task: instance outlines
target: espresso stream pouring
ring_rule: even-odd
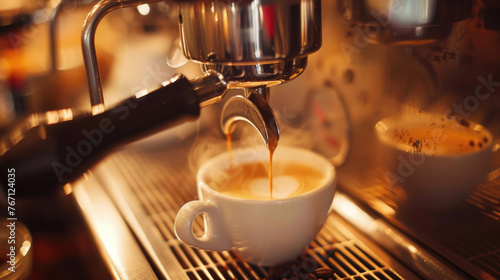
[[[278,143],[280,134],[279,127],[273,111],[266,101],[266,94],[262,94],[269,90],[265,88],[261,88],[251,90],[245,89],[246,98],[242,96],[236,96],[229,99],[222,110],[221,119],[221,127],[227,138],[228,150],[230,161],[232,161],[231,134],[237,121],[245,121],[251,124],[258,132],[264,141],[269,152],[269,189],[270,197],[273,198],[273,155]]]
[[[79,177],[114,148],[153,133],[161,129],[171,127],[184,121],[195,120],[199,115],[200,110],[206,100],[220,97],[227,91],[227,87],[218,74],[211,72],[191,82],[181,75],[176,76],[167,84],[147,94],[138,94],[99,114],[90,114],[74,115],[70,109],[48,112],[31,116],[13,128],[0,142],[0,167],[5,170],[13,168],[16,170],[16,196],[48,194]],[[279,132],[276,121],[270,107],[258,93],[250,93],[249,99],[239,96],[230,100],[223,115],[223,122],[228,126],[238,120],[247,120],[259,131],[269,148],[276,147],[279,136]]]
[[[245,121],[249,123],[258,131],[270,152],[272,153],[277,147],[279,139],[279,127],[273,112],[271,108],[265,100],[264,97],[255,90],[246,90],[245,91],[247,97],[239,96],[233,97],[227,101],[223,108],[221,116],[221,126],[223,131],[226,135],[231,134],[235,124],[238,121]]]
[[[269,95],[269,87],[281,84],[298,76],[304,71],[307,64],[307,56],[318,50],[321,45],[321,13],[319,0],[294,1],[282,0],[271,3],[214,1],[212,5],[205,5],[205,1],[176,1],[179,7],[179,23],[184,55],[190,60],[201,64],[205,75],[192,81],[179,75],[151,93],[141,92],[112,108],[105,109],[95,47],[95,35],[97,26],[103,17],[113,10],[158,2],[160,0],[137,0],[123,1],[102,0],[95,5],[86,18],[82,33],[82,48],[92,109],[92,113],[75,115],[71,109],[35,115],[20,123],[4,136],[0,143],[0,167],[5,169],[16,168],[16,196],[45,194],[76,179],[113,148],[188,119],[198,118],[200,108],[219,102],[228,90],[234,88],[252,89],[259,93],[248,95],[250,103],[240,107],[238,98],[231,102],[236,109],[255,108],[254,113],[263,114],[264,126],[258,118],[251,119],[245,112],[240,119],[247,119],[257,127],[267,144],[276,147],[279,133],[274,116],[267,102]],[[232,117],[228,119],[229,123],[237,119],[238,111],[233,111]],[[2,182],[7,182],[5,174],[1,174]]]

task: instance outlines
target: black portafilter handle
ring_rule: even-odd
[[[210,74],[190,82],[182,75],[175,76],[165,85],[148,93],[138,94],[101,113],[74,116],[69,120],[55,122],[48,119],[23,130],[17,126],[4,136],[0,143],[0,186],[5,195],[20,198],[30,196],[40,196],[52,194],[66,184],[75,180],[115,148],[172,126],[198,118],[202,106],[218,101],[227,90],[219,76]],[[27,121],[21,125],[26,126]]]

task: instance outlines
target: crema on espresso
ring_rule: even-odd
[[[404,151],[415,153],[420,153],[428,155],[459,155],[476,151],[481,149],[488,145],[491,141],[490,137],[486,134],[467,126],[454,126],[449,124],[445,125],[438,122],[434,124],[411,124],[403,127],[393,128],[385,134],[385,141],[391,143],[400,149]]]
[[[217,191],[230,196],[248,199],[266,200],[271,199],[271,191],[269,187],[269,163],[264,161],[257,161],[259,162],[241,163],[234,165],[229,165],[227,169],[218,171],[211,175],[207,180],[207,184]],[[278,161],[273,162],[273,182],[272,199],[278,199],[292,197],[308,192],[323,184],[324,178],[321,172],[307,165],[301,163],[290,161]]]

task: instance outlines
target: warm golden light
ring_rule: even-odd
[[[69,183],[67,183],[67,184],[63,186],[64,193],[67,195],[71,194],[73,192],[73,188],[71,184]]]
[[[31,242],[27,240],[25,241],[24,241],[20,249],[20,253],[24,256],[26,256],[28,253],[31,247]]]
[[[27,120],[26,122],[27,122],[28,127],[33,127],[37,126],[40,122],[40,115],[36,114],[32,114]]]
[[[74,119],[73,118],[73,111],[70,109],[63,109],[58,111],[61,119],[65,121]]]
[[[389,206],[389,205],[382,201],[378,200],[377,201],[373,201],[373,207],[376,209],[385,216],[394,216],[395,214],[395,210]]]
[[[59,122],[59,115],[57,111],[48,111],[47,113],[46,111],[46,116],[47,124],[54,124],[58,122]]]
[[[10,134],[10,138],[12,145],[16,145],[17,143],[23,139],[24,134],[22,129],[16,129]]]
[[[150,6],[147,4],[143,4],[138,6],[137,5],[137,9],[140,14],[144,16],[148,15],[150,12]]]
[[[368,228],[372,226],[376,226],[374,219],[367,214],[362,210],[355,204],[345,196],[339,193],[335,194],[334,201],[332,205],[335,210],[344,217],[345,217],[351,222],[357,226],[362,226],[360,227]]]
[[[47,137],[46,132],[45,126],[40,126],[38,129],[38,134],[40,139],[45,140],[46,140]]]
[[[91,114],[94,115],[100,114],[100,113],[104,112],[104,104],[100,104],[92,106],[91,110]]]
[[[135,97],[138,99],[142,97],[147,95],[148,94],[148,90],[144,89],[140,91],[135,94]]]

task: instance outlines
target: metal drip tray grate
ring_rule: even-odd
[[[450,209],[438,210],[430,212],[420,212],[416,215],[409,216],[401,215],[400,206],[404,204],[404,192],[400,187],[396,187],[393,192],[387,184],[383,176],[385,170],[378,167],[367,170],[363,175],[344,178],[344,185],[349,186],[349,193],[360,200],[365,201],[368,205],[394,224],[400,225],[401,230],[405,231],[416,239],[438,252],[472,275],[478,278],[488,277],[499,278],[500,274],[500,180],[498,175],[477,187],[466,200]]]
[[[163,260],[168,262],[177,261],[188,279],[330,279],[403,279],[402,275],[412,275],[398,263],[398,272],[387,264],[380,256],[387,258],[386,254],[376,248],[377,254],[369,246],[354,235],[352,229],[335,214],[331,215],[323,229],[299,258],[292,262],[275,267],[263,267],[247,263],[240,259],[236,253],[231,251],[217,252],[201,250],[185,245],[176,238],[173,226],[178,209],[186,202],[197,198],[194,177],[189,171],[185,162],[185,153],[170,151],[154,151],[150,154],[132,149],[115,154],[105,162],[106,170],[112,177],[122,179],[130,189],[130,193],[138,202],[139,207],[153,223],[155,228],[160,234],[163,242],[171,251],[176,260]],[[201,219],[194,226],[194,231],[204,231]],[[398,262],[391,261],[391,265]]]

